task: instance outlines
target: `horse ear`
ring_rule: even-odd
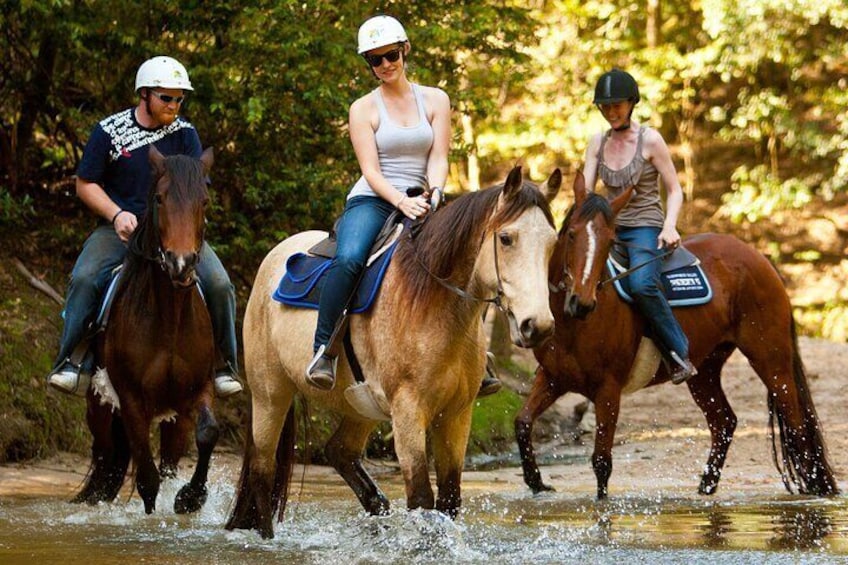
[[[504,185],[502,192],[502,197],[506,199],[510,198],[519,191],[522,185],[522,173],[521,166],[519,165],[513,168],[510,172]]]
[[[617,216],[618,214],[624,207],[629,201],[634,191],[635,186],[631,186],[611,201],[610,203],[614,216]]]
[[[151,144],[147,154],[147,160],[150,161],[150,165],[155,173],[158,178],[164,174],[165,174],[165,156],[161,154],[155,145]]]
[[[548,202],[552,202],[560,190],[562,183],[562,174],[560,169],[556,168],[547,181],[540,189]]]
[[[203,151],[200,160],[203,166],[204,173],[208,174],[214,162],[214,152],[212,146]]]
[[[575,177],[573,184],[573,190],[575,198],[575,206],[579,207],[586,198],[587,196],[587,191],[586,187],[585,178],[582,172],[578,171]]]

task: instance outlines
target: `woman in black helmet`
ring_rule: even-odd
[[[610,126],[608,130],[591,136],[587,150],[584,173],[587,187],[593,189],[599,177],[610,196],[614,197],[631,186],[636,186],[633,195],[616,220],[616,237],[625,243],[631,266],[649,262],[628,276],[630,291],[638,308],[649,320],[657,344],[669,365],[672,381],[678,385],[697,373],[688,356],[688,340],[674,316],[659,284],[660,261],[649,261],[667,249],[677,247],[681,239],[676,226],[683,199],[683,195],[668,147],[659,132],[636,122],[632,117],[634,107],[640,100],[638,85],[630,73],[615,68],[600,77],[595,89],[594,102]],[[660,196],[659,181],[661,177],[667,195],[664,213]]]

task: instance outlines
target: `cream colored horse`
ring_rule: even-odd
[[[460,484],[474,401],[485,369],[485,342],[481,318],[487,300],[495,299],[509,319],[512,342],[521,347],[537,346],[553,332],[553,317],[548,304],[548,263],[557,237],[548,205],[560,188],[561,175],[558,169],[541,189],[522,181],[520,167],[515,167],[504,185],[461,196],[431,215],[413,239],[404,233],[374,305],[368,312],[352,316],[350,326],[352,344],[370,393],[389,414],[394,430],[395,447],[405,483],[408,508],[437,509],[455,518],[461,503]],[[245,365],[252,396],[252,418],[236,501],[226,528],[257,529],[263,537],[273,537],[272,517],[278,508],[282,519],[293,462],[293,397],[298,393],[339,413],[343,419],[325,449],[330,462],[354,491],[364,508],[372,514],[387,514],[389,501],[361,465],[361,454],[377,421],[365,417],[348,403],[344,391],[355,383],[347,358],[340,355],[335,389],[323,392],[306,384],[304,371],[312,356],[312,340],[317,318],[315,310],[291,308],[273,301],[271,296],[285,271],[286,261],[293,253],[304,252],[327,235],[314,230],[292,236],[273,249],[260,266],[247,307],[244,322]],[[430,482],[426,441],[430,438],[439,496],[435,501]]]

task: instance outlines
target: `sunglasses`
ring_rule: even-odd
[[[398,61],[400,57],[403,48],[401,46],[397,48],[382,54],[375,54],[371,55],[367,54],[362,55],[371,67],[379,67],[382,63],[384,57],[388,62],[393,63]]]
[[[169,104],[172,102],[177,102],[175,103],[180,104],[185,100],[185,96],[174,96],[160,93],[154,90],[149,90],[149,92],[164,103]]]

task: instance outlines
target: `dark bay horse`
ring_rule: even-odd
[[[711,435],[711,449],[698,491],[702,494],[714,494],[738,420],[721,387],[721,367],[738,347],[766,387],[774,458],[788,491],[824,496],[839,493],[827,456],[822,433],[799,353],[790,301],[778,272],[762,254],[729,235],[701,234],[684,240],[685,247],[698,257],[714,291],[709,303],[673,310],[690,342],[690,357],[700,373],[687,382],[692,397],[705,416]],[[551,306],[557,323],[553,339],[533,351],[539,363],[530,396],[516,418],[515,427],[526,484],[535,492],[551,489],[542,480],[531,441],[533,422],[566,392],[580,392],[595,403],[597,423],[592,465],[596,476],[598,499],[605,498],[612,469],[612,449],[622,393],[670,380],[665,366],[639,383],[633,370],[647,326],[644,318],[620,298],[610,284],[598,284],[605,273],[605,262],[615,238],[614,219],[631,196],[632,188],[610,202],[595,193],[588,194],[581,174],[574,182],[575,202],[560,232],[550,269],[552,283],[561,290],[551,293]],[[775,441],[775,419],[779,428],[780,454]]]
[[[436,509],[455,517],[461,504],[460,485],[473,405],[485,368],[485,343],[481,315],[487,301],[497,301],[510,321],[511,338],[517,346],[532,347],[548,337],[554,328],[548,301],[548,263],[557,237],[548,203],[558,192],[562,176],[557,170],[541,190],[522,179],[520,167],[515,167],[504,185],[464,195],[430,215],[414,238],[402,235],[373,308],[350,318],[351,342],[368,386],[383,400],[392,420],[396,450],[405,483],[408,508]],[[271,297],[286,269],[287,260],[293,253],[304,252],[327,235],[313,231],[296,234],[273,249],[261,264],[248,302],[244,322],[245,365],[252,396],[252,416],[235,505],[226,528],[255,529],[264,537],[273,537],[273,514],[283,516],[294,457],[293,400],[298,393],[335,411],[342,419],[326,450],[330,462],[353,490],[365,510],[375,515],[388,513],[390,503],[360,463],[366,440],[378,422],[360,415],[346,400],[345,391],[354,381],[347,356],[339,357],[335,389],[326,392],[307,385],[304,371],[312,356],[312,339],[317,317],[316,311],[289,307],[273,301]],[[435,465],[438,496],[434,498],[428,467],[428,437]]]
[[[99,370],[89,391],[87,421],[93,436],[92,465],[84,487],[73,501],[93,504],[114,499],[122,486],[130,458],[134,461],[136,486],[148,514],[154,510],[161,477],[176,477],[177,463],[186,452],[191,431],[196,429],[198,461],[191,481],[180,490],[173,505],[177,513],[194,512],[204,504],[209,461],[219,432],[212,410],[213,393],[214,347],[210,316],[196,284],[195,269],[204,240],[205,210],[208,199],[206,178],[213,159],[211,149],[207,149],[199,160],[182,155],[165,157],[152,146],[149,157],[154,179],[148,196],[147,211],[130,240],[105,330],[98,335],[95,347]],[[150,427],[160,419],[160,466],[157,471],[150,444]],[[117,411],[105,401],[117,397]]]

